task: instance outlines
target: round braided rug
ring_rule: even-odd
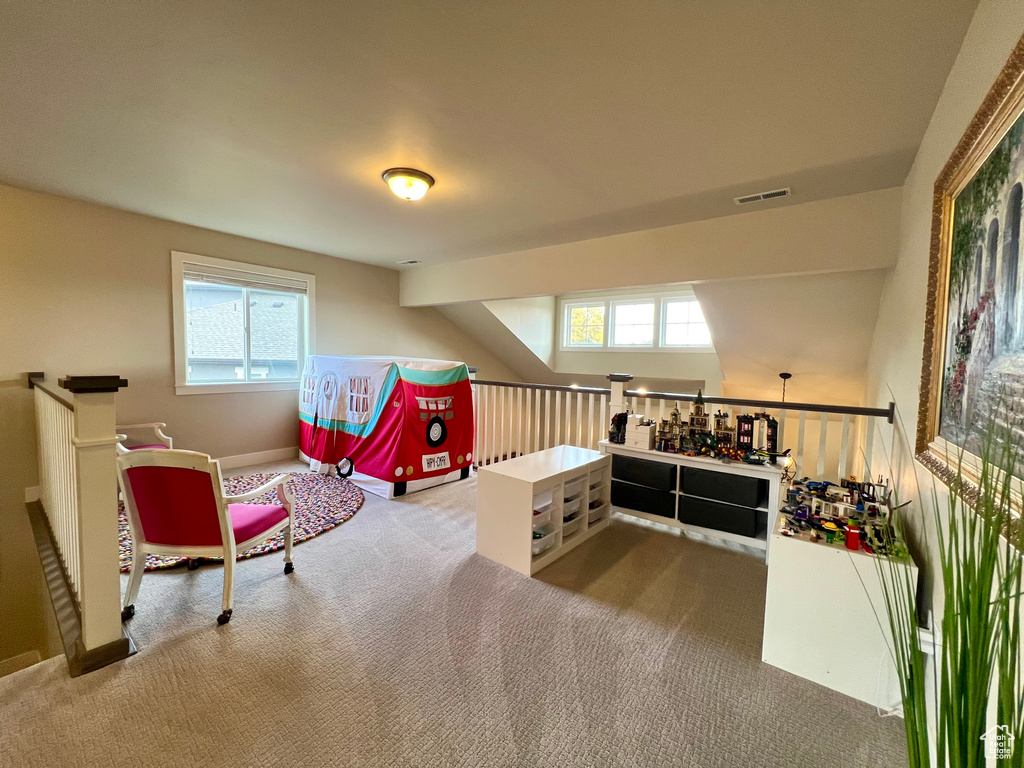
[[[308,473],[290,473],[289,485],[295,500],[295,518],[294,543],[298,544],[344,523],[358,511],[364,502],[363,492],[349,480]],[[132,542],[124,503],[119,502],[119,563],[121,572],[129,572],[132,556]],[[226,495],[235,495],[249,491],[273,479],[277,474],[253,474],[224,479],[224,487]],[[237,556],[239,560],[273,552],[284,548],[283,531],[273,537]],[[150,554],[147,558],[145,571],[176,567],[187,563],[189,558],[173,557],[161,557]],[[278,504],[276,493],[272,491],[247,503]],[[203,558],[203,560],[220,561],[222,558]]]

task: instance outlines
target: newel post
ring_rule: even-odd
[[[115,408],[115,394],[129,382],[118,376],[68,376],[58,380],[58,385],[74,395],[74,429],[72,441],[75,453],[75,486],[77,490],[78,525],[78,549],[81,578],[79,593],[82,650],[89,652],[111,644],[125,643],[120,616],[120,586],[118,566],[118,540]]]
[[[624,373],[611,373],[607,377],[610,382],[611,390],[610,398],[609,402],[611,415],[626,411],[626,398],[625,393],[627,383],[633,379],[632,375]]]

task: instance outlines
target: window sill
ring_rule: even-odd
[[[575,346],[560,346],[558,352],[578,353],[582,352],[599,353],[639,352],[644,353],[708,353],[715,354],[715,346],[668,346],[608,345],[591,347]]]
[[[299,381],[267,381],[262,382],[213,383],[209,384],[176,384],[175,389],[176,395],[220,394],[270,391],[299,390]]]

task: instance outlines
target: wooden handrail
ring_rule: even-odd
[[[844,415],[882,417],[893,423],[895,412],[895,403],[890,402],[888,408],[876,408],[820,404],[744,399],[702,395],[704,401],[721,405],[739,405],[765,409],[790,410]],[[625,394],[632,397],[692,402],[698,399],[696,395],[628,390]]]
[[[479,385],[496,386],[520,389],[531,389],[549,391],[577,392],[587,394],[599,394],[610,395],[610,389],[569,386],[563,385],[550,385],[529,383],[480,380],[472,380],[472,384]]]
[[[69,410],[74,411],[75,407],[73,400],[69,397],[66,391],[53,387],[51,382],[45,379],[44,374],[32,372],[28,374],[28,384],[29,388],[37,388]]]

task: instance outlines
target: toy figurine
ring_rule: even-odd
[[[608,439],[610,443],[621,444],[625,444],[625,434],[628,417],[628,412],[613,414]]]

